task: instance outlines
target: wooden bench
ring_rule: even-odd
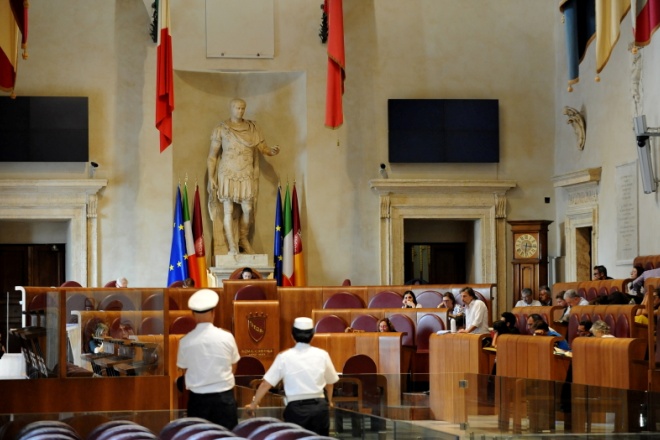
[[[573,357],[572,361],[573,373],[572,396],[573,432],[590,432],[594,413],[615,413],[614,432],[640,432],[639,420],[641,404],[645,402],[645,391],[648,387],[647,363],[645,359],[647,345],[645,340],[636,338],[579,338],[573,341]]]
[[[636,305],[590,305],[588,306],[576,306],[571,308],[568,324],[567,337],[567,341],[571,344],[577,333],[577,328],[580,321],[587,319],[592,321],[601,320],[605,321],[610,327],[612,334],[619,338],[628,338],[633,337],[647,340],[647,325],[636,323],[634,319],[640,306]]]
[[[629,279],[611,279],[607,280],[598,280],[574,282],[563,282],[555,283],[552,287],[552,293],[553,299],[560,292],[573,289],[582,297],[589,301],[595,300],[598,296],[605,296],[616,291],[622,292],[626,292],[628,283],[633,280]]]
[[[517,318],[517,327],[521,335],[530,334],[527,323],[528,316],[534,314],[539,314],[550,327],[552,327],[558,313],[560,317],[563,312],[564,308],[559,306],[526,306],[524,307],[514,307],[511,311]],[[556,327],[554,329],[561,333]]]

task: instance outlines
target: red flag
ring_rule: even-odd
[[[638,46],[646,46],[650,43],[652,35],[660,26],[660,0],[637,0],[632,2],[633,5],[632,14],[635,14],[633,18],[634,30],[633,28],[635,43]]]
[[[11,4],[12,11],[16,21],[16,23],[20,31],[22,36],[21,41],[21,48],[24,50],[22,55],[23,59],[28,59],[27,48],[28,26],[28,10],[29,4],[27,0],[9,0]]]
[[[162,152],[172,143],[172,113],[174,109],[172,46],[170,31],[170,17],[169,0],[158,0],[159,8],[158,16],[159,22],[159,40],[157,52],[157,78],[156,87],[157,91],[156,108],[156,126],[160,133],[160,151]]]
[[[201,212],[201,207],[198,186],[196,185],[194,200],[192,227],[197,265],[199,277],[199,284],[195,287],[208,287],[207,276],[207,270],[203,232],[203,228]]]
[[[306,279],[304,266],[302,238],[299,213],[297,191],[294,183],[292,198],[293,230],[293,263],[294,267],[293,274],[293,286],[306,286]]]
[[[344,92],[345,66],[344,38],[342,0],[325,0],[324,6],[328,19],[328,60],[327,93],[325,126],[332,128],[337,128],[343,124],[343,108],[342,97]]]
[[[27,58],[26,46],[27,44],[27,9],[28,5],[21,0],[0,1],[0,90],[11,92],[13,96],[17,73],[18,55],[18,33],[21,32],[22,36],[21,40],[24,51],[23,58]]]

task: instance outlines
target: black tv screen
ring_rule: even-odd
[[[89,158],[88,98],[84,97],[20,97],[0,97],[0,162],[87,162]]]
[[[499,163],[499,113],[498,100],[494,99],[389,99],[388,104],[388,117],[389,163]]]

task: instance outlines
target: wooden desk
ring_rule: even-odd
[[[310,344],[328,351],[336,371],[341,372],[346,361],[352,356],[358,354],[364,354],[370,357],[376,363],[377,373],[386,377],[387,381],[387,406],[397,406],[401,404],[401,389],[402,361],[401,341],[403,334],[397,332],[387,333],[366,332],[362,333],[316,333]]]
[[[431,416],[436,420],[442,420],[454,423],[467,423],[468,414],[493,414],[493,406],[488,404],[487,381],[492,370],[494,359],[493,353],[482,350],[482,341],[487,335],[459,333],[440,335],[434,334],[430,336],[429,364],[430,372],[430,404]]]
[[[502,335],[497,342],[497,380],[496,396],[500,410],[498,420],[500,430],[509,431],[510,419],[513,419],[513,433],[520,433],[522,429],[521,421],[527,412],[530,432],[554,431],[561,386],[566,380],[570,364],[570,357],[554,355],[554,347],[559,338],[547,336],[511,335]]]

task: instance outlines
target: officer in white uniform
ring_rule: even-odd
[[[292,348],[278,354],[272,365],[264,376],[263,381],[259,387],[252,402],[246,406],[248,414],[254,415],[258,404],[269,389],[275,386],[283,379],[287,403],[284,413],[284,421],[295,423],[322,436],[329,436],[329,409],[332,403],[333,384],[337,382],[339,378],[328,353],[320,348],[310,346],[310,342],[314,334],[314,328],[312,318],[300,317],[294,320],[292,332],[296,345]]]
[[[180,340],[177,358],[177,366],[184,370],[186,387],[189,391],[188,417],[200,417],[231,430],[238,424],[237,405],[234,396],[235,379],[234,374],[237,363],[240,358],[234,335],[213,325],[215,309],[219,301],[218,294],[211,289],[202,289],[193,294],[187,302],[197,323],[196,327]]]

